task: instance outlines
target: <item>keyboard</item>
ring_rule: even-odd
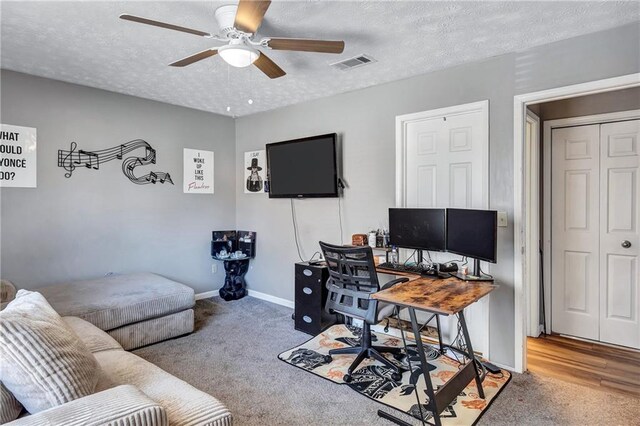
[[[384,262],[377,265],[378,268],[396,272],[402,272],[416,274],[426,274],[429,270],[423,267],[415,265],[411,265],[397,264],[395,265],[389,262]]]

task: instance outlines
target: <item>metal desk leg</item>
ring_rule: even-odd
[[[480,376],[476,364],[476,358],[473,350],[471,341],[469,335],[463,311],[460,311],[457,315],[460,323],[468,352],[468,355],[473,366],[473,370],[475,374],[475,380],[479,396],[483,399],[485,398],[484,390],[483,389]]]
[[[417,320],[414,308],[408,308],[411,321],[412,330],[415,338],[417,351],[418,353],[423,374],[427,389],[427,394],[429,401],[427,405],[433,414],[434,422],[436,426],[441,426],[440,413],[437,408],[434,388],[430,378],[429,370],[421,337],[420,330]],[[418,391],[416,385],[416,393]]]
[[[443,355],[445,354],[445,349],[443,345],[441,329],[440,319],[439,315],[435,314],[437,328],[439,345],[440,350],[440,354]]]

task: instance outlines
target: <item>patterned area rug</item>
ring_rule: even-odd
[[[352,375],[352,382],[346,384],[342,379],[351,363],[354,359],[354,355],[334,355],[331,362],[326,361],[325,356],[331,349],[352,346],[358,346],[361,329],[340,324],[334,326],[303,344],[280,354],[278,359],[339,384],[345,384],[360,393],[376,401],[399,410],[420,420],[420,411],[414,390],[418,386],[424,421],[428,421],[433,416],[426,408],[426,386],[419,367],[418,356],[414,345],[409,347],[410,360],[413,371],[409,371],[407,357],[396,361],[391,354],[383,354],[391,361],[404,370],[401,381],[397,382],[391,379],[392,371],[378,362],[366,358]],[[442,425],[473,425],[510,380],[512,375],[503,369],[500,374],[487,374],[483,383],[486,399],[480,399],[473,380],[441,414]],[[429,369],[433,385],[437,389],[457,372],[461,365],[453,356],[450,349],[444,357],[433,347],[425,344],[426,357],[430,365]],[[373,345],[403,347],[402,339],[385,334],[372,332]]]

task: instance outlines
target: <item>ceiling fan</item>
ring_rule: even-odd
[[[271,2],[270,0],[240,0],[238,5],[225,5],[216,9],[215,17],[220,29],[219,35],[127,14],[120,15],[121,19],[187,33],[229,43],[223,46],[210,48],[174,62],[170,66],[183,67],[218,54],[230,65],[236,67],[246,67],[253,64],[269,77],[273,79],[283,77],[286,73],[263,52],[257,48],[267,49],[297,51],[331,53],[341,54],[344,49],[344,41],[265,37],[257,41],[253,39]]]

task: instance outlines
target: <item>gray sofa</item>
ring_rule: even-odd
[[[111,336],[83,319],[75,317],[62,318],[81,339],[93,354],[97,360],[101,369],[100,377],[95,393],[33,415],[22,417],[6,425],[15,426],[74,425],[97,425],[160,426],[168,425],[177,426],[231,426],[232,420],[230,412],[220,401],[166,372],[158,367],[127,351]]]
[[[112,336],[124,349],[129,350],[193,332],[194,323],[194,310],[195,297],[193,289],[182,284],[152,273],[136,273],[121,275],[113,275],[95,279],[67,282],[37,289],[61,316],[74,316],[84,319]]]
[[[100,368],[98,384],[91,394],[31,415],[23,411],[23,416],[7,424],[14,426],[77,425],[158,426],[170,425],[187,426],[230,426],[233,420],[228,409],[214,397],[199,390],[139,357],[125,350],[131,349],[192,332],[194,328],[194,291],[187,286],[151,273],[115,275],[97,279],[64,283],[45,287],[38,290],[95,357]],[[0,300],[3,306],[15,296],[15,287],[4,279],[0,284]],[[13,397],[2,391],[2,404],[17,403]]]

